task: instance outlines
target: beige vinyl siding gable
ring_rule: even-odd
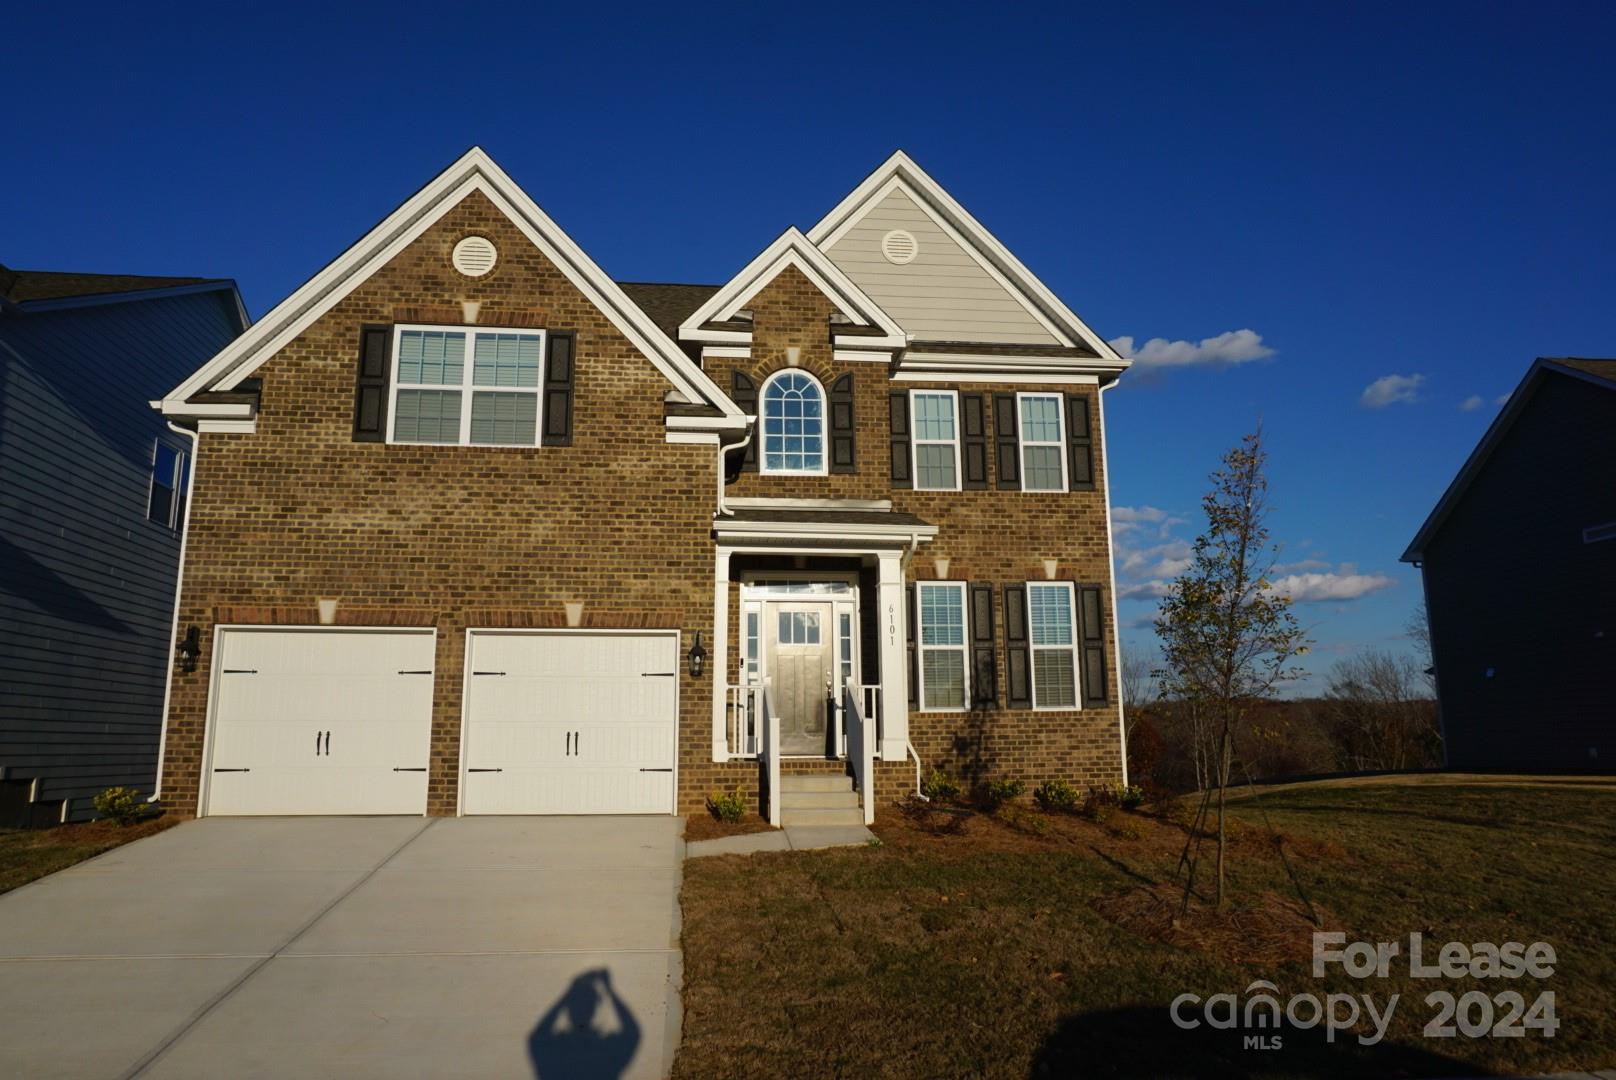
[[[1062,343],[1017,299],[900,187],[892,189],[826,250],[826,254],[908,332],[919,340],[1058,345]],[[920,251],[912,261],[900,265],[889,262],[881,252],[881,239],[891,230],[903,229],[914,235]]]

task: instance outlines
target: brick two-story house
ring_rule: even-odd
[[[810,772],[859,792],[862,813],[915,787],[919,769],[1095,783],[1124,776],[1101,394],[1128,365],[906,155],[895,154],[807,233],[790,228],[723,286],[615,283],[483,152],[473,148],[160,403],[167,416],[198,431],[178,626],[197,631],[174,665],[159,794],[173,810],[200,813],[684,813],[714,791],[743,787],[778,821],[783,773]]]

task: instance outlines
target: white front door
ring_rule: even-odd
[[[772,678],[771,702],[780,719],[780,740],[782,753],[792,756],[836,756],[838,748],[831,746],[830,715],[836,687],[833,605],[829,602],[768,604],[766,669]]]
[[[469,687],[462,757],[465,763],[460,806],[464,814],[560,814],[673,813],[680,642],[675,632],[517,632],[471,631]]]
[[[224,629],[215,639],[216,697],[212,726],[206,811],[207,815],[424,814],[426,809],[435,644],[433,632],[296,629]]]

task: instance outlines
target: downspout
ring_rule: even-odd
[[[717,513],[722,516],[733,516],[733,511],[728,508],[725,500],[726,474],[726,460],[727,455],[738,450],[742,450],[749,445],[753,437],[756,421],[756,416],[747,416],[748,425],[745,436],[738,442],[724,445],[720,436],[717,454]]]
[[[911,740],[906,740],[906,754],[914,760],[916,772],[915,797],[924,802],[930,802],[929,798],[922,793],[923,779],[923,763]],[[909,547],[899,563],[903,577],[906,578],[909,565],[918,548],[919,533],[911,532]],[[906,604],[905,609],[906,622],[909,616]]]
[[[189,533],[189,524],[193,502],[192,493],[194,486],[200,442],[199,432],[178,426],[172,420],[165,420],[168,429],[188,440],[190,447],[190,461],[186,476],[186,486],[181,524],[179,558],[177,566],[166,679],[162,707],[156,779],[153,793],[147,801],[154,803],[161,799],[166,757],[166,740],[171,702],[182,588]]]
[[[1113,563],[1106,568],[1111,579],[1109,591],[1111,602],[1113,629],[1113,653],[1119,678],[1116,690],[1121,758],[1122,783],[1125,787],[1129,783],[1128,766],[1127,733],[1124,712],[1126,704],[1123,699],[1120,675],[1123,659],[1121,653],[1120,630],[1117,602],[1114,560],[1115,552],[1111,513],[1111,502],[1109,484],[1109,445],[1106,440],[1105,421],[1104,392],[1117,384],[1118,379],[1114,378],[1110,382],[1100,383],[1096,396],[1101,432],[1100,442],[1102,456],[1102,482],[1105,505],[1108,557]]]

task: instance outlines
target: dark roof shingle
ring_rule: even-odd
[[[669,337],[678,340],[678,327],[684,320],[723,286],[717,285],[658,283],[618,282],[621,288]]]
[[[16,303],[122,293],[200,284],[224,279],[197,277],[175,277],[16,270],[0,265],[0,298]]]

